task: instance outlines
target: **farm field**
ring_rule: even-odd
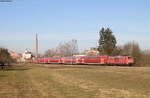
[[[51,65],[47,67],[39,66],[35,65],[29,66],[14,66],[8,69],[2,70],[0,70],[0,98],[150,98],[150,68],[148,67],[130,67],[108,66],[88,66],[82,65],[84,66],[75,65],[71,66],[67,65],[64,66],[60,65]]]

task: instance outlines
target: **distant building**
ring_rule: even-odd
[[[17,61],[17,62],[21,62],[21,58],[22,58],[21,54],[18,53],[13,51],[8,52],[10,53],[11,57]]]
[[[99,55],[99,51],[95,48],[91,48],[91,49],[86,51],[85,54],[87,56],[98,56]]]
[[[22,61],[25,62],[31,62],[32,60],[33,55],[32,54],[27,48],[22,55]]]

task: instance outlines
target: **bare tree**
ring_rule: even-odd
[[[68,42],[68,43],[70,47],[71,54],[72,56],[78,54],[78,47],[77,40],[73,39],[72,40]]]
[[[149,50],[145,50],[143,51],[142,52],[142,57],[141,58],[142,62],[142,66],[150,66],[150,51]]]
[[[139,43],[133,42],[129,42],[123,46],[123,54],[125,55],[129,55],[133,56],[136,64],[137,65],[139,66],[140,65],[141,57],[141,50],[138,44]]]
[[[123,55],[123,47],[121,46],[116,46],[113,51],[112,54],[112,55],[116,56],[117,55]]]
[[[60,43],[56,48],[56,52],[58,56],[68,56],[69,55],[68,51],[69,51],[68,47],[70,46],[66,43],[62,44]]]
[[[45,57],[52,57],[56,55],[56,51],[53,49],[49,49],[45,51],[44,56]]]
[[[78,54],[78,47],[77,40],[73,39],[71,41],[63,43],[64,44],[60,44],[56,47],[56,51],[58,55],[63,56],[74,56],[72,55]]]

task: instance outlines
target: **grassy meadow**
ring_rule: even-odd
[[[150,68],[148,67],[127,67],[107,66],[84,66],[86,65],[80,66],[77,65],[73,66],[64,66],[52,65],[48,67],[46,67],[34,65],[35,66],[14,66],[10,68],[4,70],[0,70],[0,98],[150,98]]]

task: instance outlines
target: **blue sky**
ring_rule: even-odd
[[[122,45],[127,42],[134,41],[138,42],[142,49],[150,49],[150,44],[149,46],[150,40],[150,0],[11,0],[14,2],[9,2],[5,3],[0,1],[0,46],[3,47],[8,48],[13,51],[22,52],[27,48],[34,52],[35,37],[35,33],[39,33],[40,43],[40,52],[42,53],[48,49],[55,48],[58,44],[62,42],[66,42],[72,39],[77,39],[80,51],[86,50],[97,45],[98,35],[99,30],[103,27],[107,27],[111,28],[118,41],[117,45]]]

